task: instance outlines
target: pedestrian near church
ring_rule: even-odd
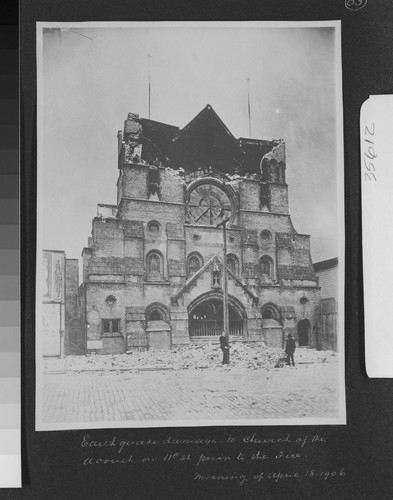
[[[292,361],[292,366],[294,366],[295,365],[294,360],[294,354],[296,347],[295,341],[291,334],[288,334],[288,338],[287,336],[285,351],[287,355],[287,365],[290,365]]]
[[[222,364],[229,364],[229,340],[227,335],[225,331],[223,331],[220,337],[220,345],[221,349],[223,352],[223,357]]]

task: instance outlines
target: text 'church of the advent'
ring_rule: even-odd
[[[87,247],[83,249],[83,284],[78,288],[84,328],[72,330],[77,337],[68,341],[86,352],[119,353],[136,349],[167,349],[192,342],[217,339],[223,328],[223,228],[217,224],[227,219],[226,227],[229,327],[230,340],[263,341],[269,346],[282,348],[287,333],[292,333],[300,346],[316,346],[316,333],[319,327],[320,290],[313,268],[310,252],[310,235],[297,234],[288,212],[285,143],[281,140],[236,139],[208,104],[184,129],[129,114],[122,131],[118,133],[117,205],[99,204]]]

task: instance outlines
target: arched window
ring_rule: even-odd
[[[237,276],[239,267],[238,264],[238,260],[236,256],[232,254],[231,254],[227,256],[227,267],[233,274]]]
[[[278,165],[279,171],[279,182],[281,183],[285,183],[285,163],[281,161],[280,161]]]
[[[149,273],[160,272],[160,259],[158,255],[156,254],[151,254],[149,257]]]
[[[272,259],[268,256],[264,256],[260,259],[259,263],[260,267],[260,271],[262,275],[272,278],[274,277],[274,264]]]
[[[170,314],[168,308],[163,303],[155,302],[146,307],[145,314],[146,320],[147,322],[156,321],[161,321],[170,322]]]
[[[267,303],[262,306],[261,311],[262,319],[272,319],[278,321],[280,320],[281,316],[281,312],[280,308],[276,305],[272,303]]]
[[[263,182],[268,182],[270,179],[270,169],[269,162],[267,158],[264,158],[261,163],[262,179]]]
[[[270,162],[270,181],[274,183],[280,182],[279,181],[278,168],[278,164],[276,160],[273,158]]]
[[[156,251],[153,251],[148,254],[147,259],[147,275],[148,279],[152,280],[157,279],[163,279],[163,260],[161,254]]]
[[[188,256],[187,263],[188,275],[192,275],[194,274],[201,268],[203,264],[203,260],[201,255],[197,253],[193,253]]]
[[[150,313],[149,320],[149,321],[153,321],[162,320],[162,316],[159,310],[154,310]]]

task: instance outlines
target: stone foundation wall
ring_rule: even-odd
[[[147,333],[147,344],[149,350],[167,350],[171,349],[171,331],[152,331]]]
[[[263,331],[263,335],[266,346],[269,347],[273,348],[282,349],[284,348],[284,343],[283,330],[280,328],[264,328]]]

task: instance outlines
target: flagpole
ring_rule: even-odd
[[[245,80],[247,80],[248,92],[248,111],[249,129],[249,136],[251,139],[251,118],[250,101],[250,79],[249,77]]]
[[[148,117],[150,121],[151,113],[151,77],[150,58],[153,57],[149,54],[147,54],[148,60]]]

